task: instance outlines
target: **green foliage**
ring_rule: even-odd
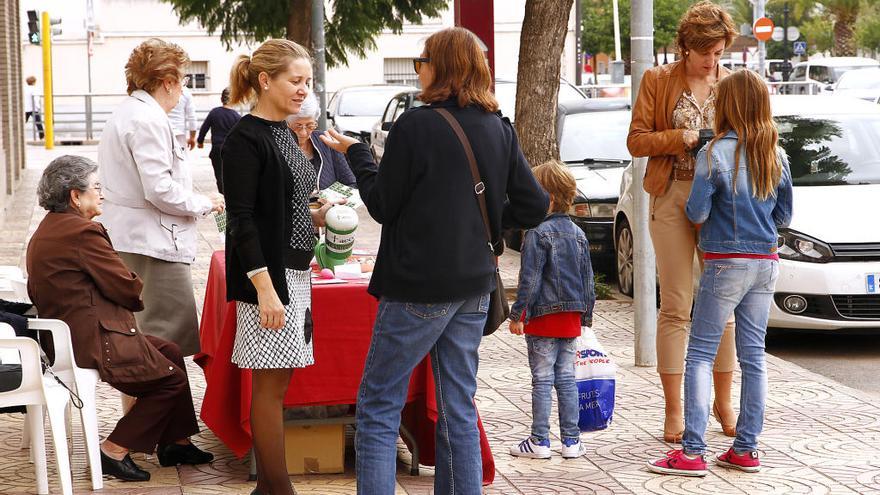
[[[597,272],[594,276],[594,280],[595,288],[596,298],[600,300],[604,300],[613,299],[613,288],[609,284],[605,283],[605,275]]]
[[[613,5],[611,0],[582,0],[582,45],[585,52],[593,54],[600,53],[615,54],[614,38]],[[695,0],[654,0],[654,47],[657,51],[673,44],[680,17]],[[627,61],[630,57],[630,16],[631,2],[627,0],[619,0],[619,14],[622,58]]]
[[[861,13],[856,24],[856,33],[858,45],[866,49],[874,51],[880,51],[880,5],[864,0]]]
[[[405,23],[421,23],[424,17],[436,17],[447,8],[447,1],[441,0],[333,0],[332,7],[325,16],[325,32],[326,58],[328,66],[347,65],[349,52],[363,58],[367,51],[375,48],[375,36],[385,29],[400,33]],[[290,12],[291,0],[163,0],[171,4],[182,22],[197,21],[212,34],[219,31],[221,40],[229,51],[236,42],[260,42],[269,38],[284,38],[288,36],[287,29],[289,17],[293,15],[311,15],[307,12]]]
[[[833,26],[833,21],[826,15],[816,15],[801,25],[800,28],[803,37],[807,42],[811,52],[824,52],[832,49],[834,45]]]

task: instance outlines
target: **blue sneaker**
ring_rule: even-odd
[[[562,443],[561,454],[563,458],[570,459],[581,457],[586,453],[586,448],[580,441],[578,438],[563,438]]]
[[[536,444],[531,437],[511,447],[509,451],[511,455],[518,457],[541,459],[547,459],[551,457],[550,443],[549,439],[543,439]]]

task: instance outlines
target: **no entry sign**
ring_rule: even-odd
[[[774,28],[774,24],[772,20],[766,17],[762,17],[755,21],[753,28],[753,32],[756,39],[760,41],[767,41],[771,39]]]

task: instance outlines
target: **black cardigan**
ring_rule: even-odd
[[[536,180],[519,146],[515,131],[508,120],[473,106],[459,108],[453,99],[430,105],[411,109],[402,114],[389,132],[384,155],[378,169],[366,144],[354,144],[348,149],[347,158],[356,176],[360,194],[372,217],[382,225],[380,246],[369,289],[372,295],[393,300],[430,303],[460,300],[490,292],[494,287],[494,262],[488,247],[468,162],[459,140],[447,121],[431,108],[444,107],[458,119],[470,141],[484,183],[489,219],[494,240],[499,240],[502,228],[533,228],[543,220],[548,210],[548,197]]]
[[[293,206],[292,205],[294,178],[287,163],[275,144],[270,126],[286,126],[285,122],[268,121],[251,115],[244,115],[227,135],[222,148],[223,178],[227,215],[226,244],[226,266],[227,300],[235,300],[254,304],[258,304],[256,291],[246,272],[266,266],[274,287],[282,303],[286,305],[290,303],[284,269],[290,264]],[[306,252],[306,266],[311,254]]]

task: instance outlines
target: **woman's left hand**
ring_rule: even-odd
[[[319,227],[326,227],[326,222],[325,218],[328,210],[333,206],[337,204],[343,204],[347,201],[344,199],[338,200],[340,201],[324,202],[322,199],[322,206],[318,209],[311,209],[310,211],[312,218],[314,226]]]
[[[346,154],[348,149],[350,146],[359,142],[358,140],[342,134],[333,129],[329,129],[320,135],[320,139],[331,148],[341,153]]]

